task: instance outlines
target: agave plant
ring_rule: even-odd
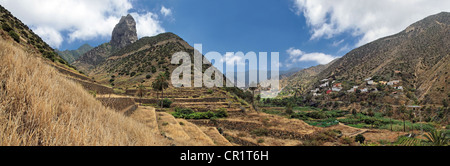
[[[448,144],[449,137],[448,139],[446,135],[446,134],[440,130],[435,130],[430,132],[426,134],[425,135],[426,139],[430,142],[431,142],[433,146],[444,146]]]

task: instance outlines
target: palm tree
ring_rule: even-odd
[[[406,112],[406,108],[403,104],[399,109],[399,111],[401,115],[403,122],[403,131],[406,132],[406,126],[405,122],[407,117]]]
[[[140,98],[141,104],[142,106],[142,97],[144,96],[145,92],[145,86],[142,84],[141,83],[138,87],[137,92],[138,93],[136,93],[139,98]]]
[[[306,89],[304,85],[296,85],[298,86],[294,88],[294,92],[295,90],[294,94],[294,98],[298,98],[299,95],[303,95],[305,91],[305,89]]]
[[[435,130],[430,132],[426,134],[425,135],[426,139],[430,142],[431,142],[433,146],[443,146],[447,144],[449,139],[447,137],[445,133],[440,130]]]
[[[413,110],[410,110],[408,113],[408,117],[411,123],[411,133],[413,133],[414,127],[414,120],[415,116]]]
[[[255,94],[255,90],[259,89],[258,88],[256,83],[254,82],[253,81],[250,85],[249,90],[253,91],[252,92],[252,98],[251,96],[252,104],[253,108],[256,109],[254,102]]]
[[[386,106],[385,115],[389,117],[390,119],[390,130],[393,131],[392,126],[392,117],[393,115],[392,106],[388,105],[390,106]]]
[[[162,97],[160,98],[164,98],[164,89],[168,88],[168,79],[166,73],[162,72],[163,73],[160,73],[156,79],[152,84],[152,88],[158,91],[161,91]],[[163,107],[163,103],[161,99],[161,108]]]

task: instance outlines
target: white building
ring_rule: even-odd
[[[332,87],[332,91],[336,92],[340,92],[342,89],[343,88],[337,87]]]
[[[321,89],[323,87],[327,87],[329,84],[329,82],[327,82],[325,83],[320,85]]]
[[[319,90],[319,88],[314,89],[316,90],[311,90],[311,93],[317,93]]]
[[[396,84],[400,83],[400,80],[392,80],[394,81],[389,81],[387,84],[387,85],[392,86]]]
[[[367,93],[368,91],[368,89],[366,88],[362,89],[360,89],[361,93]]]

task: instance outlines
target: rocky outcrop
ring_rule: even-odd
[[[92,49],[84,54],[77,60],[71,65],[75,66],[79,70],[85,73],[89,73],[93,68],[102,63],[115,52],[121,49],[130,44],[134,43],[138,40],[136,27],[136,23],[133,17],[128,14],[127,16],[123,16],[119,22],[113,30],[111,40],[109,43],[102,44],[97,47]]]
[[[137,41],[138,40],[136,27],[136,23],[133,17],[129,14],[127,16],[123,16],[119,22],[115,27],[112,33],[112,37],[110,43],[113,48],[118,50],[124,47]]]

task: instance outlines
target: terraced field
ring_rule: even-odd
[[[279,116],[271,115],[255,111],[246,103],[236,98],[232,95],[219,89],[210,90],[190,88],[181,88],[177,89],[169,89],[163,96],[173,101],[171,108],[162,109],[160,108],[155,109],[159,100],[155,97],[157,93],[151,90],[147,90],[147,96],[140,98],[133,96],[134,91],[128,90],[126,94],[100,95],[96,98],[106,105],[154,129],[158,133],[162,135],[176,146],[283,146],[290,146],[301,145],[303,140],[307,139],[323,129],[317,127],[311,126],[300,120],[294,119],[287,119]],[[189,108],[197,112],[205,112],[221,108],[226,110],[228,114],[228,118],[212,119],[176,119],[171,114],[175,108]],[[130,106],[137,105],[136,109],[130,110]]]

